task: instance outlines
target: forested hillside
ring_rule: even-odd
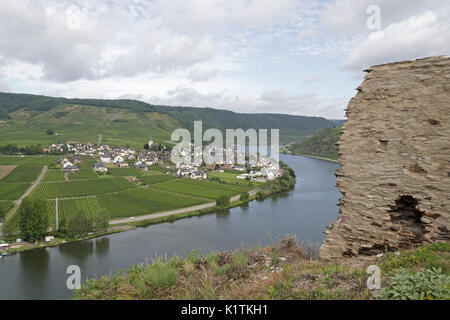
[[[173,130],[177,128],[184,128],[193,129],[193,120],[203,120],[203,130],[210,128],[226,129],[231,128],[280,129],[280,143],[286,143],[301,140],[322,129],[334,126],[335,122],[324,118],[287,115],[279,114],[246,114],[209,108],[181,107],[173,107],[148,104],[144,102],[133,100],[68,99],[26,94],[20,94],[0,93],[0,145],[11,143],[19,145],[40,144],[63,141],[96,142],[100,133],[104,143],[142,145],[151,135],[155,141],[168,141]],[[46,135],[47,129],[52,129],[56,135]]]
[[[335,160],[338,158],[338,151],[335,145],[339,138],[341,133],[341,126],[329,128],[320,131],[311,137],[299,143],[290,145],[287,149],[291,152],[295,154],[307,155],[320,157],[327,158]]]

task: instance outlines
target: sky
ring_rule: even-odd
[[[363,70],[373,65],[436,55],[450,55],[450,1],[446,0],[175,0],[71,0],[0,0],[0,92],[27,93],[80,98],[135,99],[155,104],[204,107],[255,113],[283,113],[296,115],[319,116],[331,119],[345,119],[345,107],[364,77]]]

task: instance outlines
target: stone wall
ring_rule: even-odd
[[[450,57],[433,57],[424,59],[375,66],[367,70],[367,74],[355,97],[350,102],[347,109],[347,121],[343,127],[343,133],[338,143],[340,168],[336,173],[338,186],[343,196],[339,201],[340,215],[337,221],[328,226],[326,239],[320,250],[320,256],[325,259],[362,254],[372,254],[400,248],[408,248],[434,241],[450,241]]]

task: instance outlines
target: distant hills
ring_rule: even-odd
[[[60,141],[97,142],[99,135],[102,135],[102,142],[114,145],[121,144],[129,144],[135,146],[141,146],[152,136],[156,142],[166,142],[170,140],[171,132],[177,128],[186,128],[192,130],[194,120],[203,120],[203,130],[210,128],[226,129],[231,128],[280,129],[280,143],[284,144],[303,140],[321,130],[327,128],[333,127],[341,120],[329,120],[319,117],[312,117],[277,114],[249,114],[209,108],[183,107],[173,107],[158,105],[153,105],[135,100],[68,99],[37,95],[23,94],[0,93],[0,145],[9,144],[25,145],[36,144],[44,145]],[[52,129],[56,134],[47,135],[48,129]]]
[[[311,137],[304,140],[298,143],[292,144],[285,148],[292,153],[302,155],[306,155],[320,157],[336,160],[338,157],[338,151],[335,145],[339,138],[341,133],[341,126],[334,127],[321,130]]]

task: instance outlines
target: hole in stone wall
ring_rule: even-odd
[[[395,201],[395,205],[391,207],[390,214],[392,223],[398,228],[398,232],[400,236],[400,248],[407,248],[415,246],[422,243],[424,234],[424,226],[421,219],[425,212],[421,211],[417,208],[419,201],[410,195],[402,195]]]

